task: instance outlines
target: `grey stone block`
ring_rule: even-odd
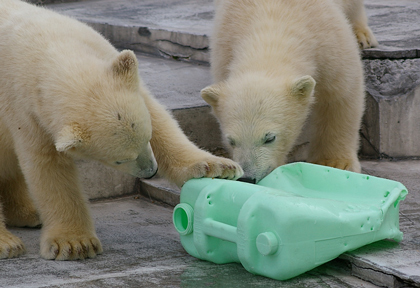
[[[203,148],[208,151],[213,152],[218,151],[223,148],[222,138],[218,123],[215,117],[211,113],[211,108],[208,106],[199,107],[188,109],[181,109],[173,110],[172,113],[174,117],[178,122],[180,126],[189,139],[201,148]]]
[[[387,59],[385,60],[364,60],[366,84],[366,111],[363,119],[362,136],[362,144],[361,155],[379,157],[420,157],[420,59],[409,59],[391,60]]]
[[[133,193],[136,179],[135,177],[121,172],[94,161],[82,160],[77,160],[76,164],[79,170],[79,177],[84,193],[89,200],[103,198],[116,197]]]

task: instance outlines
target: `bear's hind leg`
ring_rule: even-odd
[[[0,259],[16,257],[26,252],[25,247],[22,241],[18,237],[14,235],[6,229],[5,221],[2,206],[0,202]],[[0,184],[0,189],[2,188]]]
[[[9,180],[15,177],[18,170],[18,166],[16,156],[13,150],[13,141],[11,141],[11,136],[6,128],[3,124],[2,120],[0,118],[0,259],[7,258],[17,257],[25,252],[25,246],[21,240],[6,229],[6,219],[4,210],[8,211],[8,192],[11,189]]]
[[[8,179],[8,182],[4,185],[1,193],[3,205],[3,211],[7,226],[24,227],[35,227],[40,225],[41,223],[39,216],[32,200],[27,190],[27,186],[24,178],[22,173],[19,171],[14,179]]]
[[[353,30],[358,42],[360,49],[363,49],[377,47],[378,45],[376,38],[368,25],[368,20],[366,14],[364,5],[363,0],[345,0],[344,11],[352,26]]]

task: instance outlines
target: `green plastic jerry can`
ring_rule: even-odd
[[[280,280],[285,280],[303,273],[337,257],[343,253],[385,238],[402,241],[402,233],[399,229],[399,202],[405,198],[407,190],[401,183],[394,181],[313,164],[299,162],[279,167],[259,182],[255,184],[219,179],[203,178],[190,180],[182,187],[180,203],[174,208],[173,217],[174,226],[179,233],[183,247],[192,256],[219,264],[235,262],[241,263],[248,272]]]

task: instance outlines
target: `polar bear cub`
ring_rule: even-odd
[[[119,52],[94,30],[75,20],[17,0],[1,0],[0,5],[0,219],[0,258],[16,257],[25,251],[22,241],[7,230],[5,225],[18,226],[36,226],[42,223],[41,243],[40,248],[42,257],[49,259],[66,260],[94,257],[102,251],[101,243],[97,237],[87,204],[82,194],[73,157],[90,158],[138,177],[152,177],[158,169],[165,176],[179,185],[191,178],[206,177],[216,177],[235,179],[243,174],[241,167],[231,160],[215,156],[199,149],[187,139],[169,113],[150,95],[139,77],[136,55],[130,51]]]
[[[257,182],[278,166],[284,164],[289,153],[308,118],[313,126],[308,161],[358,172],[361,170],[357,155],[359,140],[358,133],[364,108],[364,81],[358,46],[365,47],[378,45],[368,26],[362,1],[346,0],[339,1],[321,0],[295,1],[281,0],[247,0],[241,1],[225,0],[216,2],[215,26],[211,40],[211,69],[215,84],[205,88],[201,92],[203,99],[212,106],[233,159],[241,165],[245,172],[244,177]]]

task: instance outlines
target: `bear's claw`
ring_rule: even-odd
[[[183,181],[181,182],[177,181],[177,185],[181,186],[190,179],[195,178],[201,178],[205,177],[212,178],[219,178],[224,179],[235,180],[239,178],[243,175],[243,170],[238,164],[231,160],[226,158],[211,155],[211,156],[199,160],[195,163],[191,165],[183,170],[182,175]]]
[[[103,252],[101,244],[98,238],[94,237],[81,237],[77,239],[70,239],[56,238],[45,241],[41,246],[41,254],[44,258],[48,259],[63,260],[73,260],[91,258],[95,258],[99,254]]]
[[[215,156],[213,160],[213,158],[207,160],[208,165],[211,167],[210,171],[206,174],[201,177],[221,178],[224,179],[235,180],[239,178],[243,175],[243,171],[241,167],[237,164],[231,160],[226,158],[218,157]]]

